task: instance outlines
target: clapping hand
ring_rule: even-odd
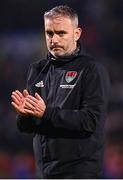
[[[45,112],[46,106],[43,100],[39,94],[37,93],[35,93],[35,96],[33,96],[29,95],[28,91],[26,89],[22,91],[24,92],[22,94],[19,90],[13,91],[11,97],[12,97],[12,101],[11,103],[14,108],[15,108],[16,112],[24,116],[28,116],[32,115],[39,118],[43,116],[44,112]]]

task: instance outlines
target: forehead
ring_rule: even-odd
[[[73,26],[72,21],[69,17],[63,17],[59,16],[61,17],[47,18],[44,19],[45,24],[45,28],[53,28],[53,27],[57,28],[61,28],[62,27],[64,29],[71,27],[70,28]]]

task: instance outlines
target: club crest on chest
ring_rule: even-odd
[[[65,79],[67,83],[69,83],[75,79],[77,75],[77,72],[75,71],[68,71],[65,76]]]

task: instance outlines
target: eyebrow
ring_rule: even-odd
[[[63,33],[67,33],[67,31],[63,30],[59,30],[61,31],[55,31],[56,34]]]
[[[54,33],[55,31],[56,34],[60,34],[61,33],[66,34],[68,32],[64,30],[54,31],[54,32],[50,30],[46,30],[46,33]]]

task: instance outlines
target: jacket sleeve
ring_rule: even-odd
[[[19,114],[18,113],[16,117],[17,123],[17,127],[20,132],[27,133],[33,133],[36,127],[36,119],[32,116],[26,117]],[[28,90],[30,94],[30,89],[28,87],[28,83],[29,79],[31,82],[32,80],[36,74],[36,73],[35,69],[34,69],[32,64],[31,64],[28,71],[27,76],[27,87],[26,87]]]
[[[24,117],[24,116],[18,114],[16,117],[17,122],[17,126],[20,132],[29,133],[33,133],[36,127],[36,121],[32,116],[28,117]]]
[[[102,65],[93,65],[93,68],[89,68],[87,72],[86,73],[85,79],[83,85],[84,83],[84,93],[82,96],[81,105],[80,109],[66,109],[58,107],[53,108],[48,106],[43,117],[42,121],[51,121],[53,127],[57,128],[62,129],[62,128],[66,130],[75,131],[81,134],[92,134],[95,130],[97,125],[103,121],[106,111],[106,107],[109,94],[109,81],[107,73]]]
[[[39,119],[36,118],[32,116],[26,117],[23,116],[19,114],[18,113],[16,117],[17,123],[17,127],[19,130],[20,131],[26,133],[34,133],[39,123]],[[32,84],[33,81],[37,75],[38,74],[39,74],[42,68],[43,68],[45,64],[44,62],[46,61],[41,61],[41,64],[39,60],[39,62],[36,63],[38,64],[31,64],[28,71],[27,76],[27,87],[26,87],[29,92],[29,93],[33,95],[33,93],[29,87],[29,84]]]

